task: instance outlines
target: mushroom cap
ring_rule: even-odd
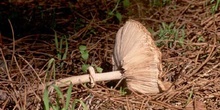
[[[126,81],[128,89],[141,93],[156,93],[160,92],[158,84],[158,76],[161,74],[162,70],[161,57],[161,53],[154,43],[154,41],[151,36],[150,32],[139,22],[134,20],[128,20],[123,27],[120,28],[116,35],[116,39],[115,44],[113,56],[113,70],[118,70],[122,69],[124,70],[124,74],[126,78]]]

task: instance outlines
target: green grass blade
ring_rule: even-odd
[[[190,102],[192,100],[193,92],[194,87],[192,87],[188,98],[187,100],[186,107]]]
[[[49,110],[49,94],[47,89],[47,87],[44,91],[43,97],[44,107],[45,110]]]
[[[53,84],[54,89],[55,89],[58,96],[62,101],[63,103],[64,101],[64,97],[59,87],[54,85]]]
[[[72,90],[72,85],[73,87],[72,82],[69,86],[68,91],[67,89],[67,94],[66,99],[65,108],[63,109],[68,110],[68,107],[70,103],[71,96]]]
[[[65,47],[66,45],[65,50],[65,51],[63,55],[62,60],[63,60],[67,58],[68,48],[68,42],[66,37],[65,40],[66,38],[65,43]]]
[[[48,61],[48,64],[47,69],[51,68],[51,66],[55,60],[56,59],[52,58]]]
[[[59,47],[57,35],[56,30],[55,32],[55,36],[54,34],[55,40],[55,44],[57,50]]]
[[[79,100],[79,101],[83,107],[83,110],[88,110],[88,109],[85,103],[81,100]]]
[[[72,104],[72,109],[70,110],[75,110],[76,105],[76,101],[75,100]]]
[[[59,106],[52,106],[52,110],[60,110]]]
[[[55,32],[54,38],[55,42],[56,50],[58,53],[57,52],[57,56],[60,60],[61,57],[59,47],[59,43],[56,31]]]
[[[60,40],[59,47],[59,53],[60,55],[59,59],[63,58],[61,56],[63,45],[63,36]]]
[[[52,65],[53,69],[52,67],[53,71],[53,78],[55,81],[56,77],[56,72],[55,61],[53,63],[53,67]]]
[[[84,102],[78,99],[75,99],[73,104],[72,105],[73,108],[71,109],[74,110],[76,106],[77,101],[78,103],[79,101],[82,106],[83,106],[83,110],[88,110],[88,108]]]
[[[49,69],[52,68],[55,61],[54,57],[53,59],[52,57],[48,62],[47,68],[46,72],[47,70],[46,77],[49,75]]]
[[[60,100],[59,97],[56,97],[56,105],[54,106],[53,104],[53,110],[60,110],[61,106]]]

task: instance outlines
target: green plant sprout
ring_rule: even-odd
[[[94,65],[97,72],[100,73],[104,70],[102,68],[97,66],[98,65]]]
[[[75,110],[73,108],[75,108],[75,107],[78,102],[83,106],[83,110],[89,110],[85,103],[81,100],[77,99],[75,99],[73,105],[72,103],[72,110]]]
[[[164,23],[162,23],[159,30],[159,33],[157,34],[159,38],[160,42],[157,43],[158,46],[161,46],[166,44],[162,41],[167,40],[168,42],[169,49],[170,48],[172,48],[174,44],[175,43],[176,43],[183,47],[184,45],[185,36],[185,32],[184,27],[181,29],[177,29],[175,28],[173,23],[168,24]]]
[[[81,54],[81,58],[85,61],[82,66],[82,70],[85,74],[87,72],[87,68],[90,66],[87,64],[88,57],[89,59],[89,54],[87,49],[86,46],[82,45],[80,45],[79,48],[79,50]]]
[[[46,71],[46,77],[50,79],[51,79],[51,76],[53,76],[54,81],[55,79],[55,77],[56,73],[55,75],[56,71],[56,65],[55,67],[56,63],[55,65],[55,60],[56,59],[52,58],[48,61],[48,63]]]
[[[125,88],[122,87],[121,86],[119,91],[121,96],[123,96],[127,94],[126,90],[127,90],[126,86]]]
[[[122,20],[122,14],[118,11],[119,5],[121,0],[117,0],[116,4],[113,10],[107,13],[109,14],[107,15],[114,16],[118,19],[119,22],[123,21]],[[128,8],[130,5],[130,1],[128,0],[123,0],[122,3],[124,8]]]
[[[199,36],[197,42],[204,42],[205,40],[203,36]]]
[[[130,1],[128,0],[124,0],[122,1],[123,5],[124,8],[128,8],[130,5]]]
[[[60,88],[54,85],[53,86],[56,92],[57,97],[56,98],[55,104],[52,104],[50,101],[49,96],[49,92],[47,88],[44,91],[43,98],[44,106],[44,110],[52,110],[50,109],[55,110],[75,110],[76,105],[79,101],[80,103],[83,107],[83,110],[88,110],[88,109],[85,103],[82,101],[78,99],[76,99],[72,102],[74,103],[71,103],[71,98],[72,86],[74,85],[70,84],[67,91],[66,96],[64,96]]]
[[[193,91],[194,87],[191,87],[191,92],[190,90],[189,97],[188,98],[185,106],[187,106],[193,98]]]
[[[66,36],[62,36],[62,38],[60,40],[58,39],[56,31],[55,32],[55,37],[54,41],[55,39],[55,43],[57,54],[58,61],[59,60],[65,60],[67,58],[68,48],[68,42]],[[65,49],[64,53],[62,52],[63,48],[63,40],[65,40]],[[62,68],[64,63],[62,61],[60,64],[61,69]]]
[[[63,36],[60,40],[58,39],[56,31],[55,32],[54,38],[57,54],[57,59],[60,60],[65,60],[67,58],[68,48],[68,44],[66,36]],[[48,62],[46,73],[48,74],[46,74],[48,79],[49,76],[49,80],[50,79],[52,75],[54,80],[55,79],[56,67],[56,62],[55,58],[51,58]],[[63,41],[65,38],[65,49],[64,53],[62,52],[63,48]],[[60,68],[62,68],[64,64],[65,63],[61,61],[61,63],[59,63]]]
[[[214,3],[216,1],[216,3],[211,7],[211,11],[213,15],[218,9],[220,2],[220,0],[214,0],[210,0],[210,3]]]
[[[88,66],[89,68],[90,64],[87,64],[87,61],[89,57],[89,53],[86,46],[84,45],[80,45],[79,48],[80,54],[81,52],[81,57],[83,60],[84,61],[82,66],[82,70],[85,74],[86,73],[88,68]],[[100,73],[104,70],[102,68],[95,65],[91,65],[95,67],[96,71],[99,73]]]
[[[44,108],[44,110],[49,110],[50,108],[49,94],[49,92],[47,88],[44,90],[43,96]]]

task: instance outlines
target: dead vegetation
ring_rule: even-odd
[[[127,95],[122,95],[121,91],[116,89],[112,89],[107,82],[98,83],[94,88],[90,88],[89,85],[73,85],[71,101],[78,99],[82,101],[92,110],[114,109],[119,110],[127,109],[132,110],[138,109],[142,110],[177,109],[198,110],[206,109],[211,110],[220,108],[220,72],[219,68],[220,62],[220,50],[219,11],[211,14],[211,9],[214,4],[204,0],[198,2],[197,0],[189,1],[185,0],[173,1],[163,6],[149,6],[149,2],[135,1],[131,1],[129,8],[124,8],[120,5],[117,9],[123,16],[122,22],[119,22],[117,18],[106,13],[113,10],[116,4],[114,1],[105,1],[99,0],[95,2],[84,0],[85,1],[72,2],[64,0],[58,1],[49,0],[46,2],[39,0],[40,1],[18,2],[9,3],[6,1],[0,3],[0,20],[1,18],[0,29],[1,33],[0,37],[1,47],[0,52],[1,56],[0,63],[0,108],[5,110],[14,109],[43,110],[43,91],[36,89],[36,87],[47,81],[53,80],[53,74],[55,71],[56,79],[76,75],[84,74],[80,68],[83,63],[78,49],[79,45],[85,45],[88,49],[90,57],[87,63],[101,66],[106,71],[111,71],[111,58],[114,45],[115,37],[117,31],[128,18],[131,18],[139,21],[145,25],[147,29],[151,29],[155,41],[159,46],[162,52],[163,69],[164,71],[161,77],[164,81],[172,82],[172,86],[168,91],[157,94],[143,94],[131,93]],[[59,39],[64,35],[68,35],[68,51],[67,58],[62,60],[57,57],[57,50],[54,41],[54,30],[58,33]],[[160,36],[162,22],[168,24],[173,23],[170,29],[183,30],[182,36],[180,31],[177,35],[170,33],[166,33],[166,36]],[[54,57],[56,64],[56,71],[48,67],[48,61]],[[55,91],[50,95],[51,102],[55,103],[57,95]],[[82,104],[78,103],[75,108],[78,109],[83,109]],[[62,88],[62,92],[66,94],[67,88]],[[61,104],[66,102],[60,99]],[[64,63],[62,67],[58,64]],[[61,53],[65,50],[64,48]]]

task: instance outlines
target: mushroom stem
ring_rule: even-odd
[[[59,87],[63,87],[68,86],[71,82],[74,86],[74,84],[78,84],[82,83],[91,82],[93,83],[97,81],[107,81],[112,80],[121,79],[123,76],[120,71],[115,71],[111,72],[101,73],[89,74],[77,76],[74,76],[62,79],[60,79],[54,82],[50,82],[46,84],[49,85],[54,84]]]

